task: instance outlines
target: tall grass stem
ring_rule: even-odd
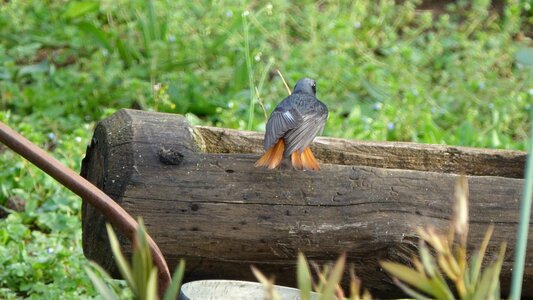
[[[255,89],[257,102],[261,107],[263,111],[265,117],[265,121],[268,120],[268,115],[265,107],[262,100],[261,95],[262,89],[265,82],[266,82],[267,76],[274,62],[274,59],[269,59],[267,64],[263,70],[263,71],[260,78],[258,86]]]
[[[279,69],[277,70],[276,70],[279,76],[280,76],[287,91],[288,95],[291,95],[291,91],[284,77],[280,71]]]
[[[513,268],[510,299],[517,300],[521,298],[521,293],[527,244],[530,219],[533,188],[533,108],[530,115],[531,128],[530,129],[529,148],[526,167],[524,186],[524,190],[520,207],[520,213],[519,228],[518,228],[514,263]]]
[[[250,93],[249,112],[247,128],[248,130],[252,130],[253,126],[254,113],[255,107],[255,101],[254,84],[252,64],[250,52],[249,41],[249,27],[247,17],[248,11],[244,10],[242,17],[244,33],[244,50],[248,76]]]

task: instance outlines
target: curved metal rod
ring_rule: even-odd
[[[32,163],[83,199],[87,201],[100,212],[129,239],[133,242],[138,223],[120,206],[106,194],[84,178],[72,170],[65,166],[49,154],[0,121],[0,141],[17,153]],[[169,284],[171,279],[167,264],[159,248],[152,238],[147,233],[147,238],[152,254],[154,263],[158,269],[159,285],[159,294],[162,296]]]

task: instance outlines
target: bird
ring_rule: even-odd
[[[320,170],[319,164],[309,147],[313,141],[317,134],[321,134],[325,126],[328,115],[328,110],[326,105],[316,98],[316,81],[309,78],[303,78],[298,80],[291,94],[279,103],[271,114],[267,122],[264,140],[264,150],[267,152],[255,163],[255,167],[266,167],[271,170],[278,167],[284,159],[290,158],[293,167],[298,170]]]

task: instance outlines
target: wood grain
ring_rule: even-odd
[[[516,178],[523,178],[524,169],[527,153],[522,151],[501,150],[441,145],[420,144],[405,142],[382,142],[354,141],[343,139],[323,137],[318,137],[313,144],[312,149],[318,159],[330,164],[351,165],[362,165],[383,168],[439,172],[485,176],[489,175]],[[194,128],[202,138],[205,151],[211,153],[262,153],[263,134],[258,132],[242,131],[222,128],[206,127],[199,126]]]
[[[496,224],[496,230],[489,248],[489,257],[495,254],[500,243],[507,241],[508,248],[502,273],[502,290],[507,292],[523,180],[519,179],[525,157],[525,152],[480,149],[406,143],[370,143],[320,137],[312,150],[322,162],[321,172],[257,169],[252,166],[261,152],[262,135],[258,133],[215,128],[190,126],[182,116],[127,110],[122,110],[98,124],[81,173],[111,196],[134,216],[141,216],[173,269],[180,258],[187,260],[186,280],[213,278],[254,280],[249,268],[252,263],[267,273],[276,275],[276,283],[294,286],[295,276],[294,267],[298,251],[304,251],[309,259],[321,263],[333,261],[344,250],[365,285],[376,297],[397,296],[398,292],[386,274],[379,268],[378,261],[384,259],[405,262],[416,252],[416,228],[430,224],[443,230],[448,225],[453,199],[453,186],[459,174],[468,174],[470,197],[470,248],[479,244],[489,224]],[[83,237],[85,255],[112,271],[114,267],[105,235],[104,221],[93,209],[83,205]],[[533,296],[533,247],[529,246],[527,255],[524,295]],[[533,245],[533,239],[530,233],[529,245]]]

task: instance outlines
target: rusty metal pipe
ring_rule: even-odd
[[[0,142],[1,142],[26,159],[55,179],[60,183],[89,203],[105,216],[105,218],[129,239],[133,242],[138,224],[127,212],[106,194],[84,178],[64,165],[49,154],[9,127],[0,121]],[[154,263],[158,269],[159,283],[159,294],[162,296],[169,284],[171,279],[168,266],[159,248],[152,238],[148,235],[147,237],[152,254]]]

